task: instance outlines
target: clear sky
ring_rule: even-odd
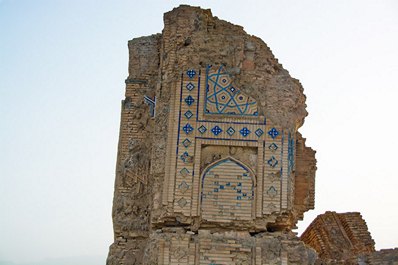
[[[299,234],[319,214],[329,210],[340,212],[360,211],[367,222],[378,249],[398,247],[398,174],[396,169],[398,144],[397,106],[398,92],[398,1],[338,0],[330,1],[308,0],[267,0],[193,1],[187,2],[156,0],[136,1],[128,0],[108,1],[86,0],[0,0],[0,260],[7,260],[16,264],[96,265],[103,264],[113,237],[111,213],[120,113],[120,103],[124,94],[124,81],[127,76],[128,54],[127,41],[135,37],[161,32],[163,25],[162,14],[183,3],[212,9],[213,14],[232,23],[242,25],[247,32],[263,39],[286,69],[304,85],[309,115],[301,130],[308,144],[317,150],[316,209],[306,214],[304,221],[299,223]]]

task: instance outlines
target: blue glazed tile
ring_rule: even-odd
[[[183,147],[187,147],[186,148],[190,146],[191,142],[189,139],[186,139],[181,143],[185,146]]]
[[[273,139],[277,137],[279,134],[279,132],[274,128],[273,128],[269,131],[268,132],[268,133]]]
[[[278,160],[273,156],[266,162],[273,168],[278,164]]]
[[[255,132],[255,134],[259,137],[261,137],[263,134],[264,133],[262,129],[258,128]]]
[[[198,129],[198,131],[202,134],[204,134],[207,130],[207,128],[203,125],[201,125]]]
[[[226,132],[228,133],[228,135],[232,136],[235,132],[235,130],[231,127],[229,127]]]
[[[193,113],[189,110],[186,112],[185,112],[184,116],[188,119],[190,119],[193,115]]]
[[[181,159],[184,163],[188,162],[189,155],[188,152],[184,152],[180,157]]]
[[[245,127],[240,130],[240,134],[244,137],[245,137],[251,133],[251,131],[247,128]]]
[[[189,69],[186,73],[189,77],[190,78],[192,79],[196,74],[196,71],[192,69]]]
[[[194,86],[190,81],[186,86],[187,90],[191,91],[195,88],[195,84]]]
[[[268,150],[275,151],[279,148],[278,147],[275,143],[271,143],[273,144],[270,144],[268,148],[270,149]]]
[[[211,129],[212,133],[216,136],[218,136],[222,131],[222,129],[217,125]]]
[[[193,97],[190,95],[189,96],[185,98],[185,103],[189,106],[191,106],[194,102],[195,101]]]
[[[188,122],[183,128],[183,130],[186,134],[190,134],[194,129]]]

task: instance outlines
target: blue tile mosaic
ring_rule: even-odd
[[[198,129],[198,131],[202,134],[204,134],[207,130],[207,128],[203,125],[201,125]]]
[[[232,136],[235,132],[235,130],[231,127],[229,127],[226,132],[228,133],[228,135]]]
[[[251,133],[251,131],[246,127],[245,127],[240,130],[240,134],[244,137],[245,137]]]
[[[247,116],[258,116],[257,107],[257,103],[254,98],[248,96],[232,85],[232,79],[223,66],[222,66],[217,69],[212,70],[210,65],[207,70],[207,79],[205,100],[204,103],[206,112],[210,114],[219,114]]]
[[[184,146],[185,147],[187,148],[188,147],[191,145],[191,141],[189,139],[185,139],[182,143]]]
[[[273,168],[278,164],[278,160],[273,156],[266,162]]]
[[[237,90],[235,90],[237,89],[232,86],[231,87],[230,85],[229,90],[232,94],[235,94]]]
[[[189,77],[190,78],[192,79],[196,74],[196,71],[192,69],[189,69],[186,73]]]
[[[275,151],[279,148],[278,147],[275,143],[271,143],[273,144],[270,144],[268,148],[270,149],[268,150]]]
[[[190,95],[189,96],[185,98],[185,103],[189,106],[191,106],[194,102],[195,101],[193,97]]]
[[[189,110],[185,112],[184,116],[188,119],[190,119],[193,115],[193,113]]]
[[[187,163],[190,157],[188,153],[189,152],[184,152],[180,157],[183,162],[186,163]]]
[[[183,128],[183,130],[186,134],[190,134],[194,129],[188,122]]]
[[[269,131],[268,132],[268,133],[273,139],[277,137],[279,134],[279,132],[274,128],[273,128]]]
[[[190,82],[186,85],[187,90],[192,91],[195,87],[195,85]]]
[[[261,137],[264,133],[262,129],[258,128],[255,132],[255,134],[259,137]]]
[[[222,131],[222,129],[218,126],[217,125],[211,129],[212,133],[216,136],[218,136]]]

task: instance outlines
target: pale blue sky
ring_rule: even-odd
[[[63,264],[67,257],[87,257],[69,259],[68,265],[87,264],[104,264],[113,233],[111,212],[120,112],[120,102],[124,94],[124,80],[127,76],[128,55],[127,41],[135,37],[161,32],[163,25],[162,14],[183,3],[210,8],[215,16],[244,27],[247,32],[263,39],[292,76],[299,79],[304,86],[309,114],[304,125],[300,130],[308,140],[308,144],[317,150],[318,168],[316,183],[316,209],[306,214],[303,222],[299,223],[299,233],[319,214],[327,210],[344,211],[360,211],[366,220],[378,248],[398,247],[398,197],[397,193],[398,175],[396,171],[398,143],[397,107],[398,45],[398,2],[394,0],[375,1],[365,0],[345,0],[323,1],[316,0],[212,1],[158,1],[30,0],[0,0],[0,259],[21,263],[33,262],[38,265],[40,260],[51,260],[52,264]]]

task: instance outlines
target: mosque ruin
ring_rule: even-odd
[[[298,131],[307,115],[303,89],[298,80],[291,77],[262,40],[245,32],[243,28],[214,17],[210,11],[198,7],[180,6],[164,15],[163,33],[129,40],[129,75],[126,81],[126,92],[121,108],[121,120],[113,208],[114,239],[107,261],[107,265],[158,264],[210,264],[321,264],[321,258],[334,254],[327,250],[336,248],[341,226],[335,225],[336,243],[324,244],[325,238],[315,238],[323,223],[316,223],[306,231],[301,240],[292,231],[305,212],[314,208],[316,159],[314,150],[305,145],[305,140]],[[374,252],[374,243],[369,234],[366,242],[354,237],[345,240],[356,252],[345,251],[348,256]],[[354,247],[361,242],[365,245],[361,249]],[[347,215],[344,220],[350,224],[351,217]],[[360,227],[367,231],[366,223]]]

